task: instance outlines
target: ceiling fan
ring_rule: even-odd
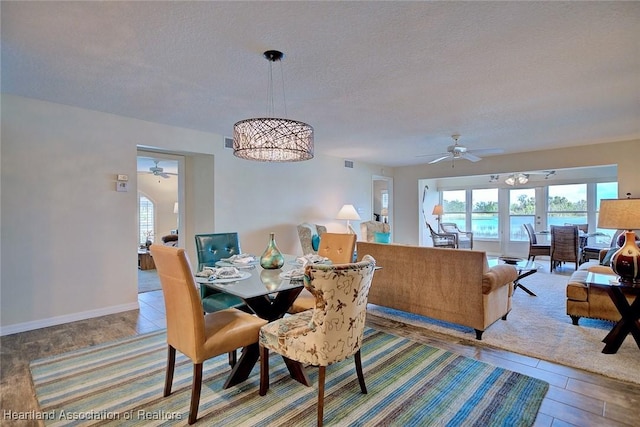
[[[154,160],[152,161],[156,164],[148,169],[154,176],[158,176],[164,178],[169,178],[171,174],[172,175],[176,175],[177,174],[169,173],[165,173],[163,168],[158,166],[159,162],[159,160]]]
[[[475,150],[469,150],[464,146],[459,144],[458,141],[461,135],[455,134],[451,136],[455,143],[447,147],[447,153],[436,155],[437,157],[429,162],[430,165],[448,159],[452,159],[453,162],[457,159],[465,159],[474,162],[482,160],[481,155],[500,154],[504,152],[504,150],[499,148]],[[434,155],[421,155],[417,157],[427,156],[434,157]]]

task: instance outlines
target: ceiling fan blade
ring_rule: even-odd
[[[451,157],[450,155],[446,155],[435,159],[427,163],[429,164],[433,164],[449,158]]]
[[[168,178],[170,177],[168,173],[159,173],[158,175],[162,177],[163,178]]]
[[[482,158],[468,152],[462,155],[462,157],[472,162],[476,162],[482,160]]]
[[[489,149],[467,150],[467,154],[471,153],[479,156],[486,155],[500,154],[504,153],[504,150],[500,148],[493,148]]]

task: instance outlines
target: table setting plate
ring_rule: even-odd
[[[248,279],[252,274],[246,271],[241,271],[239,272],[240,276],[238,277],[223,278],[209,279],[208,280],[209,283],[218,283],[216,284],[229,283]]]

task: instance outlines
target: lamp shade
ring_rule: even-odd
[[[349,220],[359,220],[361,219],[358,213],[355,208],[352,204],[345,204],[340,210],[337,215],[336,219]]]
[[[388,216],[388,208],[382,208],[381,211],[380,215],[384,216]]]
[[[614,273],[618,274],[620,277],[619,281],[623,284],[634,286],[640,284],[640,250],[635,242],[635,233],[631,230],[640,228],[640,199],[609,199],[601,200],[598,222],[598,227],[608,229],[626,229],[624,245],[614,253],[611,259],[611,267]]]
[[[438,204],[434,206],[432,214],[438,216],[443,215],[443,206],[439,204]]]
[[[598,221],[598,227],[606,229],[620,229],[631,230],[640,228],[640,199],[603,199],[600,203],[600,207]]]

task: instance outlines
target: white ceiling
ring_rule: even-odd
[[[2,92],[230,136],[236,120],[265,115],[267,106],[268,63],[261,53],[274,48],[286,53],[282,65],[288,118],[304,121],[315,127],[316,152],[353,160],[392,166],[426,163],[430,158],[416,156],[443,153],[451,142],[450,134],[461,133],[460,142],[471,150],[499,148],[511,153],[640,138],[640,2],[143,2],[1,2]],[[276,95],[282,93],[280,67],[274,67]],[[281,99],[276,98],[276,115],[284,115]]]

